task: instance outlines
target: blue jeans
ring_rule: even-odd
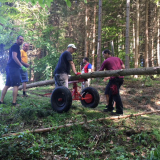
[[[28,72],[26,71],[25,73],[20,67],[20,73],[21,83],[26,82],[28,82]]]

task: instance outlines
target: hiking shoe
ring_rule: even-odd
[[[108,109],[108,105],[106,105],[105,109]],[[113,111],[115,108],[116,107],[113,107]]]
[[[105,109],[102,111],[107,112],[112,112],[114,110],[113,106],[111,107],[107,105],[106,105]],[[108,110],[108,108],[109,108],[109,109]]]
[[[20,105],[21,104],[13,103],[12,102],[12,106],[19,107]]]
[[[112,110],[110,110],[107,108],[106,108],[102,111],[105,112],[112,112]]]
[[[5,104],[5,102],[1,102],[0,100],[0,104]]]
[[[111,115],[115,116],[119,116],[123,115],[123,113],[111,112]]]
[[[28,97],[28,95],[26,94],[24,94],[23,97]]]

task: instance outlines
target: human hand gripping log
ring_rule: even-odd
[[[77,71],[76,75],[80,75],[82,73],[78,72]]]

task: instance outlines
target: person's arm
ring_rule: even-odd
[[[106,77],[102,80],[105,82],[110,79],[110,77]]]
[[[12,52],[12,57],[15,62],[21,67],[24,66],[22,64],[17,57],[17,52]]]
[[[80,65],[80,70],[82,70],[84,66],[82,65],[84,65],[82,61]]]
[[[88,69],[88,73],[91,72],[92,72],[92,66],[89,62]]]
[[[120,59],[119,58],[122,69],[125,69],[125,66],[122,60]]]
[[[122,69],[125,69],[125,65],[123,63],[122,65]]]
[[[103,62],[100,69],[97,71],[103,71],[105,68],[105,63]]]
[[[70,64],[73,71],[75,75],[77,74],[75,66],[73,62],[74,61],[69,61]]]
[[[24,66],[28,68],[30,65],[29,64],[22,61],[21,62]]]
[[[88,69],[88,73],[92,72],[92,69]]]

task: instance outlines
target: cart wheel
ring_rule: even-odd
[[[95,89],[91,87],[88,87],[82,90],[82,97],[87,99],[83,100],[81,100],[81,104],[86,107],[94,108],[98,106],[99,102],[99,98],[100,100],[99,95],[99,94],[96,89]]]
[[[57,113],[67,112],[70,108],[72,104],[72,96],[70,90],[68,88],[61,86],[56,88],[55,88],[52,93],[51,98],[51,105],[54,111],[59,112]]]

